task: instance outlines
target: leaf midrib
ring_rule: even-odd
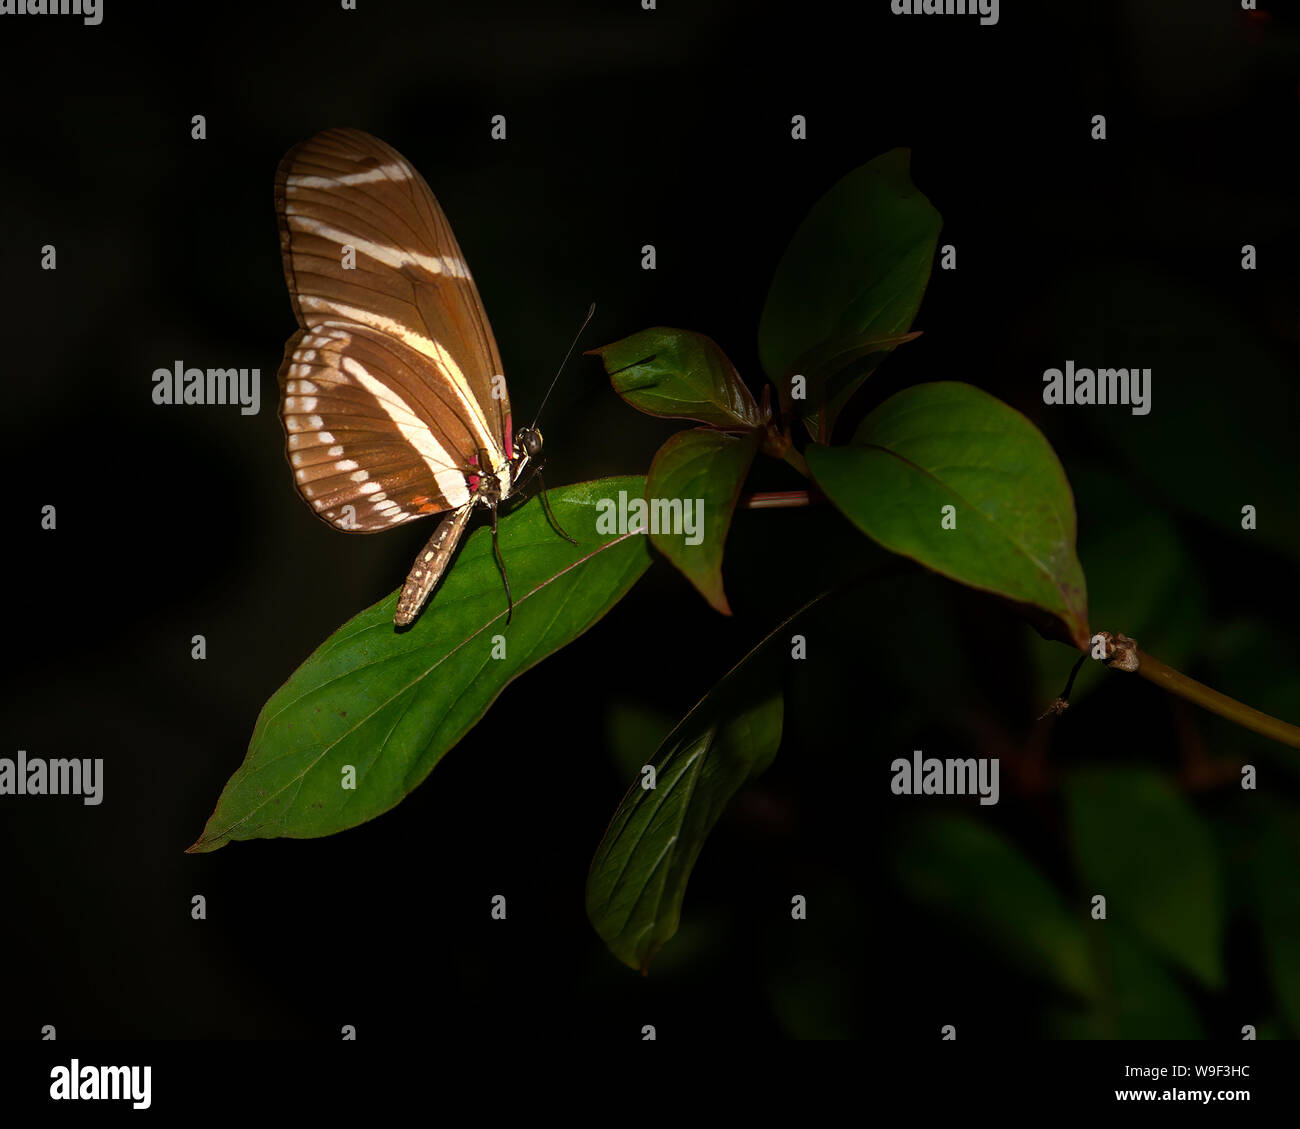
[[[295,784],[299,783],[339,743],[367,724],[382,710],[406,692],[424,680],[445,661],[492,626],[506,612],[500,612],[481,627],[466,637],[443,655],[431,666],[399,689],[350,727],[322,748],[318,756],[241,818],[231,823],[210,839],[205,835],[201,841],[229,840],[233,831],[244,825],[276,797]],[[520,604],[569,572],[610,548],[637,534],[628,533],[617,536],[543,581],[535,587],[522,595],[515,603]],[[267,725],[290,708],[332,683],[354,675],[358,671],[409,654],[405,652],[400,655],[393,655],[353,669],[317,685],[286,705],[268,720]],[[374,627],[388,626],[386,620]]]

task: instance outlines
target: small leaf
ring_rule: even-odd
[[[1085,580],[1075,552],[1076,522],[1072,495],[1065,473],[1048,442],[1029,420],[994,397],[963,383],[942,382],[919,385],[894,395],[866,417],[849,447],[810,446],[805,454],[812,475],[829,499],[862,531],[883,546],[964,584],[1000,595],[1039,613],[1051,633],[1083,650],[1089,639]],[[952,506],[955,528],[942,527],[945,506]]]
[[[823,344],[811,350],[796,361],[794,367],[800,372],[809,375],[810,388],[815,386],[814,381],[828,382],[836,374],[858,360],[887,352],[900,345],[911,342],[922,335],[920,331],[885,335],[865,336],[854,333]],[[839,392],[837,386],[830,391]]]
[[[651,958],[677,930],[687,882],[704,842],[734,793],[746,782],[766,769],[777,752],[783,728],[783,699],[777,687],[779,650],[768,645],[782,637],[790,624],[822,600],[820,595],[790,616],[750,651],[670,733],[655,755],[656,787],[648,790],[639,776],[621,802],[594,856],[587,882],[587,913],[593,925],[613,954],[630,967],[645,970]]]
[[[846,175],[819,200],[797,230],[775,274],[759,323],[758,345],[762,366],[781,394],[783,404],[806,417],[817,415],[823,404],[815,397],[790,403],[788,376],[803,371],[795,366],[807,353],[849,337],[874,338],[906,333],[914,320],[927,286],[942,220],[938,212],[910,181],[910,151],[895,148]],[[866,377],[873,365],[855,375],[827,407],[826,435],[830,433],[839,410]]]
[[[486,526],[469,537],[454,565],[413,627],[399,634],[392,623],[398,592],[354,617],[330,637],[269,700],[258,719],[245,761],[227,784],[193,852],[213,851],[232,840],[279,837],[306,838],[328,835],[365,822],[395,806],[477,722],[509,682],[587,630],[627,592],[650,564],[645,538],[634,535],[602,535],[596,532],[597,504],[622,490],[640,496],[643,478],[609,478],[548,491],[557,522],[580,543],[575,548],[553,531],[536,498],[500,520],[500,546],[515,596],[513,621],[507,629],[505,593]],[[355,789],[342,788],[344,765],[355,769]]]
[[[780,383],[783,412],[802,416],[806,429],[813,438],[823,442],[829,438],[829,430],[857,389],[898,345],[905,344],[922,335],[916,332],[867,337],[852,334],[815,348],[797,360],[792,367],[795,372],[804,374],[807,380],[806,403],[791,400],[789,381]],[[825,412],[807,412],[808,403],[825,406]],[[824,419],[828,430],[824,437],[820,428]]]
[[[1224,918],[1217,856],[1209,832],[1197,812],[1160,774],[1145,768],[1096,767],[1077,771],[1067,779],[1066,796],[1076,864],[1089,897],[1100,894],[1107,898],[1107,919],[1121,922],[1160,954],[1214,989],[1223,983],[1221,953]]]
[[[751,393],[739,377],[730,360],[709,337],[688,331],[656,326],[587,353],[600,355],[615,391],[634,408],[657,417],[691,419],[725,431],[748,431],[759,427],[764,423]]]
[[[1097,991],[1089,950],[1079,915],[1070,915],[1058,891],[1012,843],[990,828],[969,817],[927,816],[905,831],[894,867],[904,891],[937,914],[960,923],[995,946],[1005,962],[1030,969],[1043,979],[1081,997],[1090,997]]]
[[[740,490],[763,436],[757,429],[740,438],[709,429],[697,429],[676,433],[658,450],[647,477],[646,504],[666,511],[675,504],[683,514],[689,504],[697,522],[694,530],[674,532],[669,522],[660,521],[650,532],[650,540],[683,573],[718,612],[731,614],[723,589],[721,570],[724,546]]]

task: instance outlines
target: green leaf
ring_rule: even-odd
[[[803,416],[805,426],[812,438],[825,442],[836,419],[858,388],[896,346],[908,343],[922,335],[915,332],[866,337],[851,334],[815,348],[794,362],[792,369],[807,379],[806,400],[794,401],[789,397],[789,382],[784,382],[779,386],[785,394],[782,401],[785,412]],[[806,413],[808,404],[826,405],[826,411]],[[820,427],[824,419],[827,431],[824,436]]]
[[[1096,984],[1081,915],[1071,915],[1057,890],[1016,847],[991,828],[968,817],[934,815],[923,818],[902,833],[894,868],[903,890],[934,913],[957,922],[993,945],[1008,964],[1029,969],[1042,979],[1084,998],[1094,995]]]
[[[1104,515],[1104,520],[1086,521],[1079,534],[1078,555],[1087,578],[1089,620],[1137,638],[1144,649],[1174,668],[1185,669],[1205,639],[1205,601],[1195,557],[1163,507],[1153,505],[1132,489],[1131,480],[1121,475],[1086,467],[1071,467],[1070,479],[1078,510],[1085,515]],[[1045,706],[1060,692],[1077,657],[1054,642],[1035,637],[1028,641],[1037,667],[1037,699]],[[1100,664],[1091,664],[1093,669],[1075,682],[1070,703],[1077,706],[1097,687],[1105,685],[1109,675]]]
[[[768,647],[794,620],[819,602],[819,596],[786,620],[745,656],[669,734],[654,757],[656,788],[646,789],[639,775],[618,808],[594,856],[588,878],[586,895],[588,918],[613,954],[630,967],[646,970],[653,955],[676,933],[687,882],[704,842],[733,795],[747,781],[764,771],[777,753],[783,726],[783,698],[777,687],[779,651]]]
[[[1057,1009],[1051,1017],[1052,1037],[1066,1039],[1130,1040],[1205,1039],[1205,1030],[1182,982],[1118,921],[1092,922],[1095,929],[1093,948],[1100,994],[1094,1006],[1086,1012]]]
[[[1257,925],[1266,963],[1280,1007],[1293,1036],[1300,1036],[1300,835],[1295,811],[1246,791],[1245,796],[1252,797],[1249,824],[1250,842],[1244,858],[1245,888]]]
[[[1108,921],[1121,922],[1157,952],[1213,989],[1223,984],[1221,953],[1224,916],[1217,855],[1208,831],[1198,814],[1161,774],[1145,768],[1095,767],[1077,771],[1067,778],[1066,797],[1077,869],[1087,885],[1086,896],[1105,895]]]
[[[824,343],[805,354],[795,362],[796,370],[808,376],[810,391],[818,386],[815,382],[820,381],[824,390],[834,375],[863,358],[881,356],[899,345],[908,343],[922,336],[920,331],[885,335],[865,336],[855,333]],[[832,382],[830,392],[835,395],[840,391],[839,382]]]
[[[713,607],[723,614],[731,614],[723,588],[721,569],[724,546],[740,491],[763,435],[757,429],[740,438],[709,429],[694,429],[673,435],[657,452],[647,477],[646,500],[651,507],[676,504],[682,507],[691,502],[697,525],[688,533],[680,522],[675,533],[670,523],[659,521],[659,530],[650,532],[650,540],[682,572]]]
[[[655,756],[656,788],[644,790],[639,777],[621,804],[595,855],[588,881],[587,903],[589,919],[615,956],[630,967],[645,969],[658,949],[676,932],[687,882],[704,841],[734,794],[744,783],[767,767],[779,746],[783,708],[781,694],[772,692],[740,705],[732,701],[724,710],[711,695],[676,728]]]
[[[436,763],[473,727],[509,682],[584,632],[631,588],[650,563],[645,538],[635,535],[602,536],[596,532],[597,504],[623,490],[639,496],[645,486],[642,477],[602,479],[548,491],[557,522],[580,543],[574,548],[553,530],[536,498],[500,520],[500,546],[515,596],[513,621],[507,628],[505,593],[486,526],[476,530],[414,626],[399,634],[392,623],[398,592],[354,617],[332,635],[268,701],[257,721],[245,761],[228,782],[203,833],[190,852],[212,851],[232,840],[280,837],[311,838],[354,827],[390,809],[422,782]],[[346,764],[355,768],[355,790],[341,787]],[[505,658],[495,658],[493,636],[504,636]]]
[[[942,220],[936,209],[912,184],[909,173],[910,151],[895,148],[846,175],[818,201],[798,229],[778,267],[760,319],[758,341],[761,364],[780,393],[783,405],[806,417],[815,416],[822,406],[816,397],[790,402],[788,377],[802,370],[795,366],[812,351],[849,337],[874,338],[905,333],[912,324],[927,286]],[[836,414],[869,373],[870,368],[855,375],[827,407],[826,435],[830,433]]]
[[[634,408],[657,417],[691,419],[725,431],[749,431],[764,423],[753,397],[722,350],[707,336],[683,330],[658,327],[639,332],[610,345],[587,351],[600,356],[616,392]]]
[[[812,475],[827,497],[862,531],[883,546],[963,584],[1000,595],[1025,607],[1044,631],[1084,649],[1089,639],[1085,580],[1075,552],[1076,520],[1069,482],[1049,443],[1028,419],[994,397],[963,383],[939,382],[910,387],[888,399],[863,420],[851,445],[833,448],[813,445],[804,453]],[[942,510],[951,504],[955,511],[955,529],[942,528]]]

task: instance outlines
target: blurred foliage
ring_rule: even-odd
[[[802,774],[834,773],[850,797],[811,818],[850,819],[866,839],[861,859],[836,858],[819,877],[809,910],[827,916],[803,943],[772,925],[768,1002],[786,1034],[798,1037],[861,1035],[872,1026],[862,1009],[877,988],[848,955],[868,930],[845,891],[854,866],[885,863],[890,883],[873,909],[874,939],[890,970],[892,1007],[929,1036],[942,1025],[1080,1039],[1237,1038],[1247,1023],[1263,1037],[1300,1036],[1300,757],[1141,682],[1087,663],[1060,718],[1033,720],[1063,688],[1079,652],[1043,637],[1045,611],[1077,646],[1089,630],[1123,631],[1165,662],[1288,721],[1299,715],[1294,613],[1294,560],[1299,524],[1294,471],[1295,391],[1271,353],[1194,290],[1134,264],[1115,279],[1080,271],[1071,284],[1044,296],[1053,354],[1154,368],[1152,415],[1091,409],[1053,418],[1066,469],[1032,421],[963,383],[918,384],[877,404],[848,445],[806,448],[811,475],[843,515],[880,545],[1007,602],[981,600],[845,535],[831,511],[740,515],[727,548],[728,589],[745,611],[780,591],[787,607],[827,586],[835,593],[797,621],[812,661],[786,663],[780,775],[791,752],[822,755]],[[778,282],[797,259],[804,283],[773,285],[760,331],[764,365],[782,401],[782,422],[834,417],[888,355],[861,335],[909,328],[924,289],[940,219],[923,196],[889,192],[889,207],[914,208],[914,231],[897,225],[899,277],[871,276],[882,310],[896,292],[897,317],[847,327],[818,314],[816,265],[836,261],[848,274],[824,273],[830,291],[845,293],[872,224],[862,225],[864,198],[853,173],[818,203],[778,273]],[[998,758],[1003,770],[1001,803],[991,809],[964,798],[888,799],[886,765],[916,748],[938,756]],[[637,705],[621,701],[610,717],[629,777],[666,726],[661,714],[647,713],[639,737]],[[835,380],[819,369],[813,405],[791,402],[785,380],[800,361],[841,366]],[[691,415],[656,383],[652,406],[638,404],[625,370],[610,368],[615,386],[633,405],[666,417]],[[975,541],[937,533],[938,505],[952,499]],[[718,401],[755,402],[729,389],[736,370],[717,356],[709,364]],[[713,342],[659,329],[675,355],[713,353]],[[1065,599],[1038,588],[1033,563],[1060,561],[1045,573]],[[855,732],[861,742],[822,748],[822,735]],[[1261,769],[1259,790],[1241,788],[1243,763]],[[1241,529],[1241,506],[1258,507],[1259,531]],[[1069,534],[1039,546],[1045,522]],[[622,351],[648,373],[656,360]],[[659,849],[651,838],[642,866],[651,867]],[[1268,627],[1260,614],[1273,608],[1285,615]],[[799,341],[777,346],[781,324]],[[670,736],[657,756],[679,755]],[[734,807],[762,786],[749,781]]]
[[[1223,923],[1218,862],[1206,826],[1185,798],[1160,774],[1144,768],[1127,766],[1084,769],[1071,774],[1065,787],[1069,828],[1077,869],[1090,897],[1098,894],[1106,899],[1106,915],[1126,923],[1153,950],[1211,988],[1222,986],[1221,950]]]

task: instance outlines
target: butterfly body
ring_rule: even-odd
[[[443,211],[420,175],[396,150],[363,131],[332,128],[292,148],[279,165],[275,197],[285,278],[300,328],[288,342],[279,376],[287,453],[298,491],[320,519],[346,532],[377,532],[429,515],[449,512],[414,563],[399,600],[395,623],[411,623],[445,570],[471,514],[480,505],[492,510],[494,534],[496,507],[514,491],[524,470],[539,461],[542,435],[533,427],[512,435],[511,409],[498,351],[479,293]]]

